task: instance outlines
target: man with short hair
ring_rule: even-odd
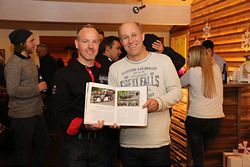
[[[99,49],[99,54],[97,60],[102,66],[102,70],[100,74],[103,78],[102,77],[101,83],[107,84],[107,80],[109,68],[114,62],[118,61],[121,53],[121,45],[118,37],[112,36],[107,36],[109,37],[105,37],[103,41],[101,43]]]
[[[30,56],[34,51],[35,47],[35,40],[33,36],[32,32],[26,29],[16,29],[9,34],[9,38],[11,42],[14,46],[14,54],[8,61],[5,67],[5,74],[7,91],[9,96],[9,109],[8,114],[11,119],[11,123],[14,130],[15,152],[15,156],[16,166],[23,166],[23,167],[28,165],[29,156],[34,143],[35,149],[35,167],[44,167],[45,148],[49,145],[49,137],[45,120],[43,115],[43,111],[42,106],[43,104],[40,92],[47,89],[46,82],[42,82],[38,83],[38,73],[37,68]]]
[[[140,24],[133,22],[128,22],[121,25],[118,32],[121,43],[124,48],[127,52],[127,56],[111,65],[109,72],[108,81],[109,85],[127,87],[148,86],[148,99],[143,106],[148,108],[148,125],[145,127],[121,127],[120,136],[120,144],[121,148],[120,155],[122,163],[124,167],[135,167],[152,166],[171,167],[170,158],[170,152],[169,148],[170,140],[169,132],[170,122],[170,118],[169,109],[180,100],[182,96],[181,89],[181,84],[174,66],[169,57],[155,52],[148,52],[143,44],[144,36]]]
[[[104,129],[103,131],[104,121],[101,120],[94,124],[83,125],[85,100],[85,89],[87,82],[99,82],[99,74],[101,66],[95,59],[98,52],[99,44],[99,34],[96,28],[92,25],[88,24],[79,29],[75,41],[75,45],[78,51],[78,57],[72,60],[68,66],[57,71],[54,78],[54,83],[52,92],[53,96],[53,112],[57,121],[53,121],[63,128],[64,136],[64,140],[62,156],[63,167],[103,167],[107,166],[105,151],[106,145],[106,137]]]
[[[212,56],[216,64],[220,67],[221,71],[223,71],[223,66],[225,63],[226,67],[226,71],[228,66],[228,65],[224,58],[221,57],[215,53],[214,49],[214,45],[213,41],[209,40],[204,40],[206,41],[203,41],[202,45],[206,48],[209,55]]]
[[[100,45],[99,50],[99,54],[97,60],[102,66],[102,68],[100,72],[100,82],[104,84],[108,84],[108,76],[109,68],[114,62],[118,61],[121,53],[121,46],[119,38],[115,36],[109,36],[104,38]],[[105,127],[105,129],[107,133],[107,150],[109,150],[109,154],[107,154],[107,158],[108,164],[109,167],[116,166],[118,157],[119,141],[119,130],[115,129],[111,129],[107,127]]]

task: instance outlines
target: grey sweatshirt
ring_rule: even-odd
[[[39,91],[38,84],[38,72],[35,64],[30,57],[27,58],[20,54],[12,56],[8,61],[6,65],[4,70],[6,82],[7,91],[9,96],[9,111],[8,116],[15,118],[26,118],[42,114],[42,108],[43,102]]]

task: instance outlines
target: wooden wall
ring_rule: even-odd
[[[195,37],[199,37],[203,42],[202,34],[203,36],[203,29],[206,19],[211,27],[210,31],[211,35],[209,39],[214,41],[215,45],[215,50],[220,56],[224,57],[229,64],[229,71],[232,71],[234,67],[238,67],[245,60],[244,56],[248,54],[241,48],[241,37],[249,26],[250,31],[250,0],[194,0],[192,4],[191,13],[190,36],[190,45],[192,45],[195,40]]]
[[[170,45],[171,47],[185,58],[186,58],[188,47],[189,49],[189,25],[187,26],[173,26],[173,27],[170,31]]]

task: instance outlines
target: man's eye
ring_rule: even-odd
[[[122,37],[122,40],[124,40],[128,39],[128,36],[124,36],[126,37]]]
[[[133,34],[130,36],[135,37],[137,36],[137,34]]]
[[[88,43],[88,40],[82,40],[82,43]]]

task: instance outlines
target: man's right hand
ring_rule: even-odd
[[[160,40],[155,41],[157,42],[152,43],[152,48],[153,48],[158,51],[155,52],[162,53],[163,53],[164,49],[164,47]]]
[[[104,124],[104,120],[100,120],[96,123],[92,124],[86,124],[85,127],[86,129],[95,131],[103,128]]]
[[[47,85],[45,81],[43,81],[39,83],[38,86],[40,92],[46,90],[47,90]]]

